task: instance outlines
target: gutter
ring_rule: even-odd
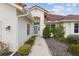
[[[13,3],[9,3],[9,5],[10,5],[21,11],[23,10],[23,8]]]
[[[58,21],[47,21],[43,22],[46,24],[49,23],[50,24],[51,23],[56,24],[54,23],[66,22],[79,22],[79,20],[62,20]]]
[[[34,22],[34,18],[30,15],[29,16],[30,12],[28,10],[27,14],[19,15],[17,16],[19,17],[26,16],[33,22]],[[23,8],[13,3],[8,3],[11,5],[22,12],[23,12]]]

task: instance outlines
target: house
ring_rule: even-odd
[[[45,22],[44,24],[45,19],[45,15],[48,14],[48,11],[43,8],[39,6],[35,5],[36,6],[31,6],[33,7],[29,8],[34,19],[35,20],[34,25],[34,34],[37,35],[42,36],[43,30],[45,26]]]
[[[57,25],[61,24],[64,28],[65,33],[65,37],[66,37],[71,34],[79,35],[79,15],[69,15],[65,16],[61,15],[51,14],[46,10],[43,8],[39,6],[35,5],[36,6],[33,6],[30,8],[32,15],[34,18],[36,22],[35,22],[34,26],[35,30],[35,34],[42,36],[42,34],[43,30],[47,23],[48,24],[53,25]],[[38,29],[39,27],[39,31]]]
[[[52,24],[59,25],[59,24],[63,26],[64,28],[65,33],[65,37],[66,37],[71,34],[74,35],[79,35],[79,15],[70,15],[64,16],[58,15],[48,14],[47,16],[47,20],[45,22],[46,24],[50,24],[51,25]]]
[[[69,15],[65,16],[53,14],[50,14],[48,11],[41,7],[36,5],[31,7],[32,8],[27,8],[26,4],[22,3],[14,3],[16,4],[12,3],[14,4],[10,3],[12,4],[8,3],[10,4],[5,3],[1,3],[0,6],[0,41],[6,43],[8,45],[9,45],[11,51],[15,51],[17,50],[19,46],[23,45],[26,40],[27,42],[28,38],[29,38],[33,35],[40,36],[42,36],[43,30],[45,28],[46,24],[53,25],[58,25],[60,24],[64,26],[65,36],[66,37],[71,34],[79,35],[79,15]]]
[[[9,44],[9,47],[11,51],[15,51],[19,46],[23,45],[26,40],[30,37],[32,36],[33,32],[32,33],[33,27],[33,21],[34,23],[33,18],[30,13],[30,12],[26,6],[24,5],[26,4],[20,3],[12,4],[8,3],[10,4],[6,3],[1,3],[0,6],[0,41],[6,43],[8,46]]]

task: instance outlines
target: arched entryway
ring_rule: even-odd
[[[40,29],[40,17],[36,16],[33,18],[35,19],[34,24],[34,35],[39,35]]]

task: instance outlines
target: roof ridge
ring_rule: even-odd
[[[49,11],[44,8],[40,6],[36,5],[33,6],[28,9],[32,9],[34,7],[38,7],[42,9],[47,12]]]

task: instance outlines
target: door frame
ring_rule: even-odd
[[[40,25],[34,25],[34,35],[39,35],[40,27]],[[37,29],[37,34],[35,34],[35,26],[37,27],[36,31]]]

